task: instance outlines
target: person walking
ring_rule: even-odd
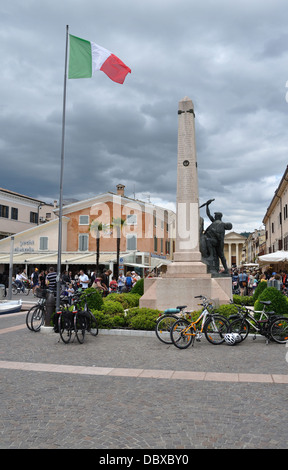
[[[248,277],[245,271],[241,272],[240,272],[238,277],[240,289],[240,295],[242,296],[246,295],[247,287]]]
[[[36,288],[39,286],[39,272],[38,268],[35,268],[35,269],[31,276],[32,286],[32,291],[34,295],[35,293]]]
[[[88,288],[89,281],[89,277],[85,274],[83,270],[80,270],[79,278],[80,286],[84,289]]]
[[[53,291],[54,294],[56,294],[57,284],[57,274],[54,268],[50,266],[49,271],[46,277],[45,283],[49,290]]]

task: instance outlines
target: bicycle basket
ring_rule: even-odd
[[[47,289],[37,288],[35,292],[37,298],[45,298],[46,300],[48,290]]]

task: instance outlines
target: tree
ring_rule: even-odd
[[[92,236],[95,237],[96,241],[96,273],[99,272],[99,268],[100,248],[100,232],[104,230],[106,226],[96,219],[94,219],[90,225],[89,227],[89,231],[92,232]]]
[[[119,218],[114,219],[113,217],[112,220],[111,226],[113,229],[115,228],[117,232],[117,252],[116,265],[116,269],[114,274],[117,278],[119,274],[119,264],[120,252],[120,248],[121,238],[122,228],[125,223],[125,220],[119,217]]]

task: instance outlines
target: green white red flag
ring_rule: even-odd
[[[88,41],[69,34],[69,41],[70,45],[69,52],[69,62],[68,79],[84,78],[91,78],[97,71],[101,70],[112,80],[118,83],[123,84],[127,74],[131,73],[131,69],[127,66],[117,57],[108,50],[100,46],[93,42]]]

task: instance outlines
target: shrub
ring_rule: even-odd
[[[238,312],[236,305],[230,304],[226,304],[224,305],[219,305],[221,306],[217,307],[216,312],[226,317],[227,318],[231,315],[239,313]]]
[[[148,330],[152,330],[155,328],[157,319],[162,312],[158,310],[146,308],[131,308],[127,313],[126,320],[129,327],[135,329]]]
[[[253,296],[254,304],[258,298],[267,287],[267,282],[263,281],[261,282],[259,282],[257,286],[253,295]]]
[[[135,294],[139,294],[141,297],[144,293],[144,279],[139,279],[136,283],[131,290],[131,293]]]
[[[138,294],[134,293],[110,293],[105,299],[104,297],[104,302],[109,301],[116,301],[121,303],[124,309],[126,309],[139,306],[139,300],[141,296]]]
[[[88,288],[83,292],[82,293],[80,297],[80,300],[86,297],[85,294],[94,294],[92,295],[87,297],[87,304],[89,309],[92,310],[100,310],[103,304],[103,299],[101,294],[96,289],[91,287],[92,288]],[[84,306],[84,300],[82,300],[81,305]]]
[[[270,305],[268,310],[273,311],[277,314],[288,314],[288,305],[287,298],[277,289],[273,287],[267,287],[262,293],[259,297],[254,306],[254,310],[259,311],[263,310],[264,305],[259,302],[262,301],[271,301],[271,305]]]
[[[101,306],[101,311],[105,314],[114,315],[120,313],[124,313],[124,309],[121,303],[116,301],[114,301],[108,300],[104,302],[102,308]]]
[[[93,314],[98,322],[98,328],[103,329],[107,329],[125,327],[127,326],[126,318],[124,313],[115,314],[115,315],[111,314],[107,314],[102,311],[93,310]]]
[[[254,306],[254,298],[253,296],[249,296],[233,295],[233,302],[238,305]]]

